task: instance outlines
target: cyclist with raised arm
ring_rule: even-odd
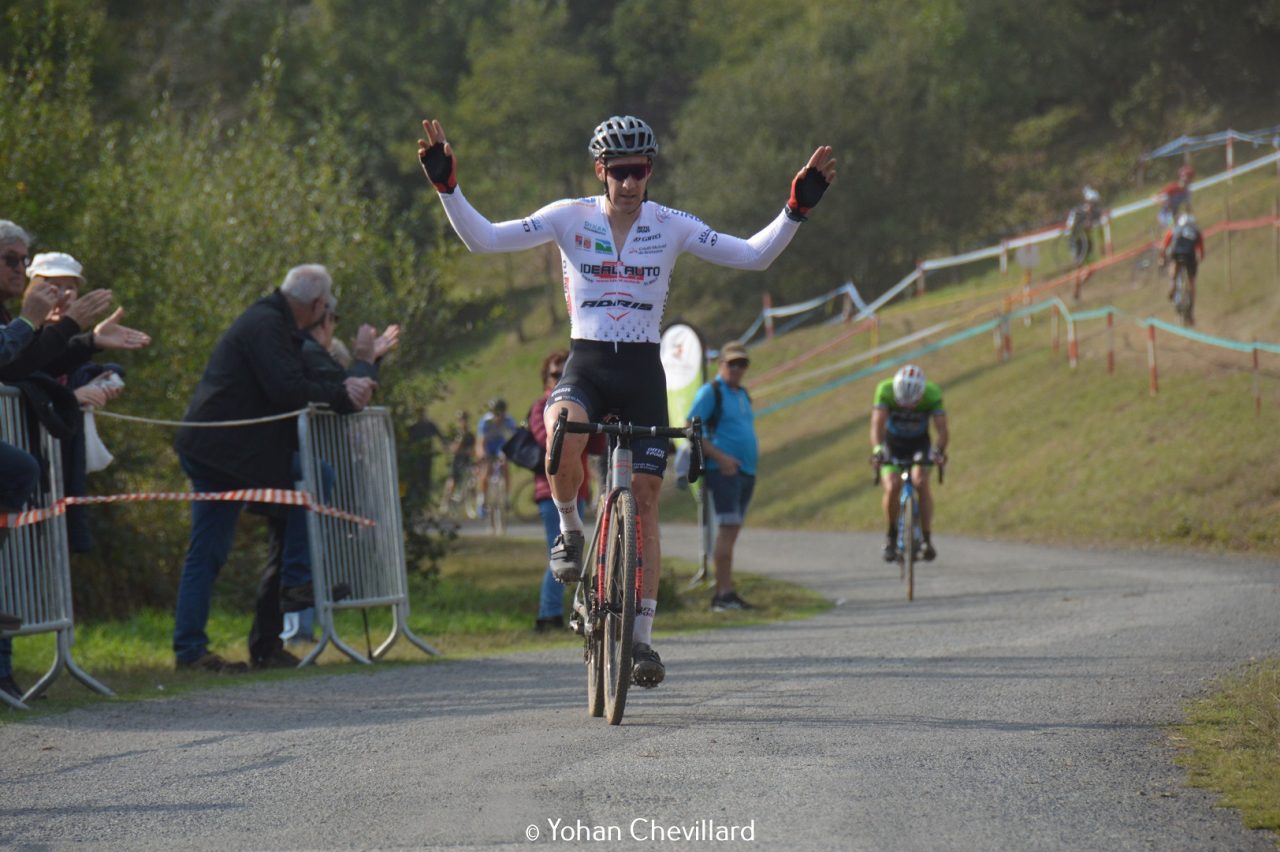
[[[934,383],[926,380],[924,372],[916,365],[905,365],[892,378],[881,381],[876,387],[870,423],[870,434],[874,463],[880,466],[883,490],[882,504],[888,531],[882,554],[884,561],[891,562],[897,558],[896,537],[897,517],[901,487],[901,467],[888,462],[896,460],[925,459],[939,465],[945,464],[949,433],[940,388]],[[937,556],[931,541],[933,504],[928,466],[914,465],[911,474],[913,484],[920,496],[921,529],[923,541],[922,558],[929,562]],[[929,428],[931,419],[937,430],[937,447],[931,447]]]
[[[1163,268],[1170,259],[1174,262],[1170,275],[1170,286],[1168,297],[1172,301],[1175,296],[1177,272],[1180,268],[1185,270],[1188,290],[1187,325],[1194,325],[1195,287],[1199,261],[1203,260],[1205,252],[1203,236],[1193,215],[1188,212],[1180,215],[1175,225],[1166,232],[1161,243],[1160,263]]]
[[[659,354],[660,329],[674,262],[685,251],[715,264],[740,269],[764,270],[785,248],[836,175],[831,147],[819,146],[793,180],[787,205],[767,226],[747,240],[716,232],[693,215],[650,202],[646,194],[659,144],[650,125],[633,116],[612,116],[596,126],[588,145],[601,195],[556,201],[520,220],[492,223],[475,210],[457,187],[457,159],[438,120],[423,121],[426,139],[419,139],[419,157],[457,234],[472,252],[518,251],[555,241],[561,252],[565,295],[571,323],[570,357],[544,411],[549,434],[563,409],[572,421],[596,422],[613,413],[624,421],[649,426],[668,426],[665,376]],[[658,686],[666,672],[651,640],[660,573],[658,494],[666,464],[666,440],[633,439],[634,480],[644,572],[633,640],[633,681],[643,687]],[[580,580],[585,541],[576,501],[583,468],[569,463],[549,477],[561,531],[551,551],[550,568],[565,584]],[[588,435],[564,434],[563,453],[566,458],[579,458]]]

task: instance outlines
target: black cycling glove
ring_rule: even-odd
[[[426,149],[420,159],[425,174],[438,191],[443,194],[451,194],[456,187],[456,159],[444,151],[444,146],[443,142],[437,142]]]
[[[788,217],[794,221],[801,222],[806,221],[807,215],[818,203],[829,185],[828,181],[818,169],[808,167],[794,179],[791,188],[791,194],[786,207]]]

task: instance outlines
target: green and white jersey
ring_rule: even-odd
[[[888,378],[878,384],[875,391],[873,407],[888,410],[887,434],[896,439],[904,439],[917,438],[928,434],[930,416],[945,414],[940,386],[927,380],[922,400],[913,407],[902,407],[896,401],[893,390],[893,378]]]

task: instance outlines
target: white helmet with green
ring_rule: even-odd
[[[915,406],[923,397],[926,386],[925,373],[917,366],[909,364],[901,368],[896,374],[893,381],[893,390],[895,399],[898,404],[904,406]]]

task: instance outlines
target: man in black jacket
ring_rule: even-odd
[[[346,413],[362,409],[368,403],[377,384],[367,376],[337,380],[310,380],[305,373],[302,351],[306,330],[323,316],[332,291],[331,278],[323,266],[311,264],[291,268],[279,289],[250,306],[219,339],[183,420],[194,423],[260,419],[301,409],[311,402],[328,404],[335,411]],[[212,428],[182,427],[174,443],[182,465],[197,492],[223,492],[246,488],[294,488],[290,464],[298,443],[295,417],[235,427]],[[243,502],[206,501],[192,503],[192,534],[180,582],[175,617],[174,649],[178,667],[232,673],[244,671],[247,666],[227,661],[208,650],[207,623],[214,580],[227,558]],[[279,510],[268,517],[272,554],[259,596],[259,606],[278,602],[279,582],[277,553],[283,540],[285,513]],[[259,666],[271,665],[282,652],[278,636],[251,638],[250,658]]]

